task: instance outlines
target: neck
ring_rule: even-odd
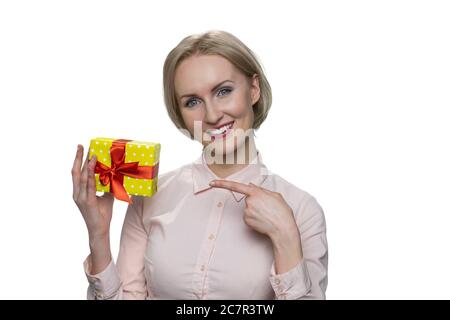
[[[246,167],[254,158],[257,154],[255,142],[253,136],[247,136],[239,151],[238,149],[234,150],[234,155],[232,159],[234,161],[227,161],[225,153],[223,156],[222,163],[217,163],[207,164],[210,169],[214,174],[220,178],[226,178],[234,173],[239,171]],[[243,159],[242,153],[245,153],[245,159]],[[238,153],[242,155],[238,158]]]

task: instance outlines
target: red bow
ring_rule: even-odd
[[[139,162],[133,162],[125,163],[125,147],[127,142],[132,140],[119,139],[114,141],[110,150],[111,160],[111,168],[97,160],[95,169],[95,173],[98,173],[101,184],[105,186],[111,183],[110,190],[114,195],[116,199],[132,203],[132,199],[128,195],[123,185],[124,176],[142,179],[153,179],[157,174],[159,162],[153,166],[138,166]]]

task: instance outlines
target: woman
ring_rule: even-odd
[[[157,193],[150,198],[133,196],[133,203],[128,206],[123,226],[117,263],[112,259],[109,241],[109,230],[112,214],[113,198],[109,192],[100,197],[96,196],[94,174],[96,159],[86,159],[81,169],[83,150],[79,144],[72,172],[74,187],[73,197],[87,224],[91,254],[83,262],[88,282],[88,299],[324,299],[327,285],[327,246],[325,221],[322,209],[314,197],[267,170],[255,145],[253,130],[258,129],[267,116],[271,103],[270,86],[256,57],[241,41],[229,33],[221,31],[211,31],[203,34],[186,37],[167,56],[164,66],[164,97],[169,116],[178,129],[203,144],[203,153],[196,161],[159,176]]]

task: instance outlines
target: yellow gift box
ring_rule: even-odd
[[[96,154],[97,160],[95,170],[96,190],[102,192],[112,192],[116,199],[122,200],[131,203],[130,195],[145,196],[150,197],[157,192],[157,185],[160,150],[160,144],[156,143],[123,139],[116,139],[99,137],[91,140],[89,150],[89,159]]]

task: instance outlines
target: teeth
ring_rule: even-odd
[[[231,124],[224,126],[218,129],[211,129],[207,130],[208,134],[212,135],[216,135],[224,133],[227,129],[232,128],[230,127],[234,124],[232,122]]]
[[[224,131],[220,129],[212,129],[214,130],[210,130],[207,132],[211,135],[217,135],[223,133]]]

